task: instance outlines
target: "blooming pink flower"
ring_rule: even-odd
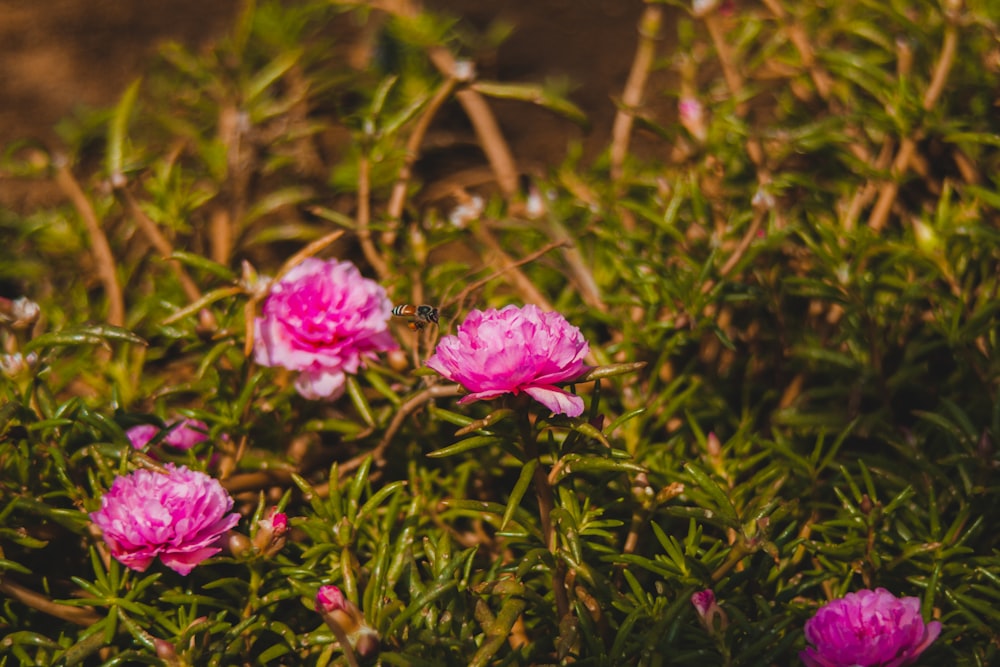
[[[805,625],[805,637],[811,645],[799,654],[806,667],[901,667],[912,664],[918,657],[938,636],[942,625],[936,621],[925,624],[920,614],[920,600],[915,597],[898,598],[883,588],[873,590],[862,590],[825,604]]]
[[[450,380],[458,382],[470,392],[460,403],[491,399],[507,393],[516,394],[524,392],[554,412],[576,417],[582,414],[584,406],[582,399],[554,385],[578,379],[586,370],[583,360],[589,350],[588,344],[578,328],[569,324],[560,313],[542,311],[535,305],[526,305],[522,309],[512,305],[499,310],[471,311],[454,336],[446,336],[440,340],[434,353],[425,364]]]
[[[167,426],[171,429],[163,439],[163,444],[184,450],[190,449],[207,438],[208,425],[199,420],[184,418],[172,421]],[[126,433],[133,447],[138,450],[142,449],[163,430],[151,424],[141,424],[128,429]]]
[[[309,258],[293,268],[272,288],[262,310],[262,317],[255,319],[255,360],[264,366],[278,366],[299,372],[295,385],[300,395],[312,399],[339,397],[343,392],[347,373],[355,374],[367,359],[397,347],[388,327],[392,306],[383,288],[377,283],[363,277],[351,262],[327,261]]]
[[[238,513],[227,513],[233,507],[233,500],[217,480],[203,473],[166,463],[166,475],[141,468],[126,476],[117,477],[108,492],[102,497],[100,509],[90,514],[91,520],[102,530],[104,540],[117,560],[134,570],[145,571],[155,558],[159,557],[166,566],[185,576],[197,564],[222,550],[216,544],[221,536],[239,521]]]

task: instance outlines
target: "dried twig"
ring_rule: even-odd
[[[146,215],[139,205],[134,196],[128,189],[124,181],[113,183],[115,193],[123,204],[126,210],[137,224],[142,232],[157,251],[168,264],[178,280],[189,301],[194,302],[202,298],[202,294],[196,283],[191,278],[179,262],[170,258],[174,251],[171,243],[160,231],[156,223]]]
[[[509,273],[512,285],[520,293],[523,300],[527,303],[533,303],[545,310],[553,310],[549,301],[526,275],[517,268],[518,263],[506,253],[499,242],[486,226],[482,223],[472,226],[472,230],[477,240],[496,256],[503,271]]]
[[[446,301],[442,302],[441,307],[446,308],[454,303],[462,304],[468,295],[484,286],[507,272],[515,269],[520,266],[527,264],[546,254],[552,250],[563,246],[563,242],[553,242],[530,254],[521,259],[511,263],[481,279],[469,284],[456,295],[450,298]]]
[[[91,203],[70,170],[65,157],[56,157],[55,162],[55,179],[57,184],[70,200],[84,221],[89,236],[97,270],[109,302],[108,323],[115,326],[124,326],[125,316],[123,293],[117,277],[115,260],[106,237]]]
[[[344,479],[349,474],[361,466],[368,458],[372,458],[376,466],[383,466],[385,462],[385,453],[392,442],[394,436],[402,426],[407,417],[429,401],[435,398],[455,396],[460,395],[464,390],[461,386],[454,384],[442,384],[431,386],[419,392],[404,402],[398,409],[377,446],[370,451],[364,452],[337,466],[340,479]],[[321,497],[328,495],[330,482],[314,487],[314,492]]]
[[[362,154],[359,161],[357,223],[357,235],[363,252],[367,260],[383,281],[389,276],[388,266],[372,242],[370,227],[370,163],[366,154]]]
[[[489,106],[479,92],[468,88],[457,91],[455,96],[472,124],[483,151],[493,170],[502,193],[510,199],[518,193],[518,169],[509,147]],[[456,75],[456,60],[453,54],[443,47],[437,46],[429,49],[428,56],[437,69],[448,78],[465,81],[468,77]],[[371,4],[393,15],[408,19],[414,19],[422,9],[415,0],[373,0]]]
[[[405,204],[407,187],[412,174],[412,168],[420,154],[420,148],[427,131],[434,117],[441,106],[453,92],[457,82],[454,77],[447,77],[435,92],[415,124],[407,140],[404,165],[400,170],[390,196],[387,208],[387,214],[390,220],[397,221],[401,218]]]
[[[9,578],[3,577],[0,581],[0,593],[29,607],[54,617],[83,626],[90,626],[103,618],[89,607],[79,607],[60,604],[37,592],[10,581]]]
[[[617,112],[612,129],[612,141],[610,149],[610,174],[612,181],[619,181],[622,175],[622,168],[629,146],[635,111],[641,103],[644,91],[654,60],[664,12],[663,5],[649,3],[646,7],[639,23],[639,41],[629,75],[622,96],[622,107]]]
[[[907,136],[902,140],[891,169],[891,179],[882,186],[878,199],[869,218],[869,227],[878,232],[885,224],[899,191],[899,179],[908,170],[916,150],[916,139],[912,136]],[[946,28],[941,51],[931,81],[922,100],[923,111],[931,111],[935,105],[943,90],[953,63],[957,47],[958,31],[954,20],[950,20]]]

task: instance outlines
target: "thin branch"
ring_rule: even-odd
[[[441,307],[446,308],[453,304],[457,303],[461,304],[469,294],[481,288],[493,280],[501,276],[505,273],[533,261],[554,249],[564,247],[564,242],[552,242],[538,250],[513,263],[495,271],[487,276],[466,286],[454,297],[442,302]]]
[[[886,223],[899,191],[899,179],[909,169],[911,161],[916,150],[916,141],[913,136],[904,137],[892,166],[891,179],[882,186],[879,196],[869,220],[869,227],[878,232]],[[931,111],[942,93],[957,50],[958,31],[954,21],[950,21],[946,28],[941,52],[930,83],[923,98],[922,107],[925,112]]]
[[[342,479],[362,465],[369,457],[373,458],[375,465],[380,466],[385,464],[385,453],[391,443],[394,436],[402,426],[406,418],[426,403],[434,398],[456,396],[461,394],[464,390],[459,384],[442,384],[432,386],[420,391],[401,405],[386,429],[382,439],[375,448],[352,458],[338,466],[339,477]],[[314,492],[322,498],[329,494],[329,482],[315,487]]]
[[[194,302],[202,299],[202,294],[196,283],[187,273],[182,264],[178,261],[170,258],[174,251],[171,243],[160,231],[156,223],[150,218],[142,210],[134,196],[128,189],[126,183],[122,181],[113,183],[114,191],[129,214],[137,224],[142,232],[170,267],[176,277],[189,301]],[[203,310],[201,314],[204,319],[204,324],[211,329],[217,328],[217,323],[209,310]]]
[[[612,130],[612,141],[610,149],[610,174],[612,181],[618,181],[622,176],[622,167],[628,151],[635,112],[641,103],[644,91],[656,55],[656,43],[659,37],[664,11],[661,4],[647,4],[639,23],[639,41],[631,69],[622,96],[622,107],[617,111]]]
[[[0,593],[27,606],[57,618],[83,626],[90,626],[103,618],[89,607],[79,607],[60,604],[41,594],[13,582],[3,576],[0,580]]]
[[[55,178],[57,184],[70,200],[85,223],[90,240],[97,270],[109,302],[108,323],[114,326],[125,326],[125,312],[123,294],[115,270],[116,263],[109,244],[91,203],[70,170],[65,157],[57,157],[54,162],[56,167]]]
[[[420,154],[420,148],[431,122],[442,105],[453,92],[457,83],[456,79],[452,77],[447,77],[438,88],[421,114],[409,136],[406,143],[404,164],[399,173],[390,196],[387,208],[387,214],[390,220],[397,221],[401,218],[405,204],[407,187],[412,176],[412,168]]]
[[[704,21],[718,56],[729,91],[732,96],[737,102],[737,112],[741,117],[745,112],[745,102],[740,102],[739,98],[743,95],[743,80],[736,65],[729,45],[726,41],[722,24],[722,18],[714,11],[713,11],[704,16]]]
[[[506,253],[496,238],[487,228],[484,224],[477,224],[472,226],[472,230],[477,240],[484,245],[499,259],[499,263],[505,272],[509,272],[511,276],[511,283],[520,293],[523,300],[527,303],[533,303],[546,310],[554,310],[547,298],[537,289],[532,281],[517,268],[518,264]]]
[[[483,151],[496,177],[496,181],[505,197],[513,198],[518,192],[518,170],[510,149],[488,104],[477,91],[466,88],[457,92],[455,96],[472,124]],[[456,60],[453,54],[444,47],[436,46],[428,49],[428,56],[437,69],[446,77],[462,81],[470,78],[456,75]],[[415,19],[422,9],[415,0],[372,0],[372,5],[390,14],[408,19]]]
[[[790,20],[779,0],[763,0],[765,5],[783,26],[787,33],[789,38],[799,53],[803,65],[808,72],[820,97],[829,103],[833,102],[830,98],[832,83],[829,73],[816,63],[815,54],[809,37],[803,27],[796,21]]]
[[[370,227],[370,220],[371,216],[370,209],[370,164],[366,153],[362,153],[359,162],[357,223],[357,233],[361,247],[366,259],[372,266],[381,279],[385,280],[389,275],[387,264],[372,242]]]

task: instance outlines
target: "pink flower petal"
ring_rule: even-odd
[[[576,417],[582,415],[584,408],[583,398],[554,387],[526,387],[524,392],[556,414],[565,414],[570,417]]]

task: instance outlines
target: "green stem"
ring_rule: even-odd
[[[533,474],[533,485],[535,489],[544,541],[547,548],[553,556],[554,568],[552,573],[554,594],[559,618],[564,618],[569,612],[569,604],[565,584],[565,565],[558,555],[558,541],[551,519],[551,513],[554,507],[554,495],[548,479],[548,468],[541,460],[534,431],[529,420],[527,411],[521,411],[517,422],[525,454],[530,459],[536,459],[538,463]]]

